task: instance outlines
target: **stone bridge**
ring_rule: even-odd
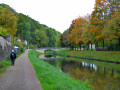
[[[59,49],[64,49],[66,48],[56,47],[46,47],[42,48],[35,48],[35,50],[41,53],[44,53],[45,50],[54,50],[55,51]]]

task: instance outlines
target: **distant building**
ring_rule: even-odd
[[[95,44],[92,44],[92,49],[95,49]],[[91,44],[89,44],[89,49],[91,49]]]
[[[21,40],[19,39],[16,40],[19,42],[21,42]]]
[[[27,41],[25,40],[23,40],[17,39],[18,42],[24,42],[27,46]]]
[[[27,41],[25,39],[25,43],[27,46]]]

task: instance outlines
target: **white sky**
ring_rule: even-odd
[[[42,24],[44,24],[48,26],[53,28],[62,33],[64,32],[64,30],[68,29],[70,25],[72,20],[80,16],[84,16],[88,14],[91,14],[93,10],[94,6],[95,0],[0,0],[0,3],[8,4],[11,7],[16,10],[16,12],[25,14],[38,21]]]

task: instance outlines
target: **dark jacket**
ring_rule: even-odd
[[[12,59],[16,59],[16,54],[13,52],[11,52],[10,57]]]

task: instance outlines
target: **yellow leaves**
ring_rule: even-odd
[[[8,29],[1,27],[0,28],[0,35],[4,36],[8,36],[9,35],[8,30]]]
[[[0,26],[4,28],[8,29],[8,33],[11,33],[9,34],[14,35],[16,33],[17,29],[16,25],[17,27],[17,20],[18,20],[16,15],[15,17],[15,14],[7,8],[2,8],[2,10],[0,10],[1,14],[0,15]]]
[[[99,36],[94,37],[97,39],[95,40],[98,40],[102,37]]]
[[[109,38],[110,39],[119,38],[120,36],[120,9],[118,9],[114,14],[111,19],[110,21],[109,19],[109,23],[108,21],[106,29],[108,31],[104,32],[105,37],[107,38],[109,37],[105,35],[106,33],[110,35]]]
[[[109,9],[113,7],[110,4],[109,0],[95,0],[95,5],[94,9],[96,9],[92,12],[91,17],[89,22],[86,21],[85,18],[81,17],[76,18],[78,19],[73,20],[71,26],[69,30],[70,30],[70,32],[69,41],[75,43],[73,44],[77,45],[81,42],[85,44],[87,44],[89,41],[94,42],[98,42],[104,40],[104,42],[106,38],[110,40],[114,39],[112,38],[116,38],[120,37],[120,8],[119,10],[117,6],[116,9],[117,10],[114,14],[110,20],[110,15],[108,14],[113,14],[111,10]],[[118,5],[114,4],[112,5],[116,5],[116,6]],[[112,3],[114,2],[112,1],[111,1]],[[116,2],[118,2],[117,0]]]
[[[82,33],[86,28],[85,29],[87,22],[83,17],[78,17],[78,18],[72,21],[72,26],[71,24],[72,28],[69,30],[71,30],[67,38],[68,42],[71,43],[75,43],[73,44],[78,45],[81,41],[82,43],[82,39],[81,35],[82,37]]]

